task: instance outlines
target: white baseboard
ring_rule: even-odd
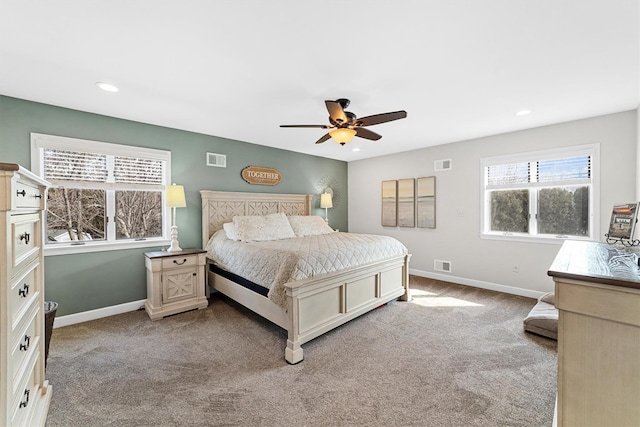
[[[56,317],[54,321],[54,329],[56,328],[84,322],[110,316],[137,310],[144,306],[146,300],[140,300],[107,307],[78,313]]]
[[[454,276],[447,274],[436,273],[412,269],[410,269],[410,274],[422,277],[475,287],[516,295],[528,297],[536,299],[543,295],[546,292],[535,291],[528,289],[514,287],[471,279]]]

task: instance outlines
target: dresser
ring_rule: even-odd
[[[45,378],[45,331],[44,308],[43,239],[43,218],[46,200],[46,189],[49,184],[17,164],[0,163],[0,338],[0,426],[43,426],[45,422],[53,390]]]
[[[558,426],[614,426],[619,427],[640,425],[640,269],[639,264],[640,248],[581,241],[565,241],[548,272],[555,282],[555,303],[559,312],[558,335],[558,387],[556,420]]]
[[[206,251],[199,249],[186,249],[176,252],[157,251],[145,253],[145,263],[147,271],[147,300],[144,308],[152,320],[194,309],[206,308],[209,304],[205,294],[205,275]]]

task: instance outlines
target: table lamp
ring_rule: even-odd
[[[333,208],[332,199],[332,195],[329,193],[323,193],[322,195],[321,193],[320,203],[320,207],[325,209],[325,220],[328,224],[328,208]]]
[[[166,187],[166,206],[172,208],[172,213],[171,240],[171,244],[167,251],[170,252],[177,252],[182,250],[179,245],[178,238],[178,232],[176,222],[176,208],[181,207],[186,207],[186,203],[184,189],[183,185],[176,185],[175,183]]]

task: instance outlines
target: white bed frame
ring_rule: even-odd
[[[284,356],[288,363],[294,364],[304,360],[301,345],[361,315],[397,298],[406,301],[409,297],[409,255],[402,255],[366,265],[317,276],[305,280],[289,282],[284,285],[287,299],[287,312],[267,298],[210,271],[208,265],[213,261],[207,260],[207,287],[215,289],[288,331],[288,338]],[[310,215],[313,195],[225,192],[201,190],[203,247],[207,244],[210,237],[235,215],[263,215],[282,212],[288,215]]]

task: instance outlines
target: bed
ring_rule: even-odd
[[[383,259],[330,272],[313,275],[304,279],[288,281],[282,284],[283,300],[281,305],[265,294],[257,292],[240,276],[221,269],[211,258],[207,258],[207,283],[209,293],[213,288],[286,330],[288,335],[285,351],[285,360],[292,365],[303,360],[303,344],[367,312],[396,299],[405,301],[409,298],[408,275],[409,253],[404,252]],[[230,192],[202,190],[202,240],[204,249],[215,238],[214,234],[223,228],[224,224],[233,221],[234,216],[261,216],[284,213],[288,216],[300,216],[311,215],[312,195]]]

